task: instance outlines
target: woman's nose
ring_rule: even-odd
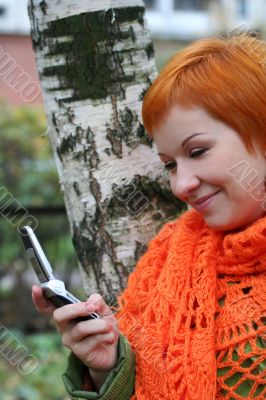
[[[184,170],[179,169],[176,173],[171,176],[170,181],[171,189],[174,195],[178,198],[183,201],[187,201],[188,199],[198,187],[200,183],[200,179],[197,176],[193,171]]]

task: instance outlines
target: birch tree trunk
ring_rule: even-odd
[[[113,302],[118,292],[125,287],[128,275],[145,249],[146,244],[164,222],[177,216],[181,204],[169,193],[168,180],[161,167],[152,142],[145,133],[140,117],[142,96],[156,75],[153,48],[144,18],[144,6],[141,0],[56,0],[29,0],[29,12],[32,28],[32,38],[43,92],[49,129],[49,137],[53,150],[63,193],[74,244],[81,269],[85,289],[87,293],[100,292],[108,302]]]

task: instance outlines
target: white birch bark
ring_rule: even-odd
[[[166,177],[163,173],[154,147],[145,134],[141,121],[141,102],[144,92],[156,75],[152,44],[143,15],[144,11],[142,0],[81,0],[47,1],[31,0],[28,4],[32,27],[32,36],[47,115],[50,141],[53,149],[75,247],[81,268],[86,293],[99,292],[109,301],[113,301],[116,295],[125,285],[129,273],[144,250],[147,242],[169,216],[177,215],[179,203],[170,196]]]

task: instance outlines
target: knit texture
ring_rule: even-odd
[[[136,355],[136,379],[135,394],[131,400],[166,400],[262,399],[266,397],[266,218],[261,218],[242,231],[216,232],[210,229],[196,210],[189,210],[175,222],[165,225],[157,237],[150,242],[148,250],[138,263],[135,270],[130,276],[127,288],[119,299],[120,308],[117,314],[120,329],[128,338]]]

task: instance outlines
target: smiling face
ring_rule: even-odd
[[[153,131],[153,137],[158,149],[160,157],[169,173],[171,189],[175,196],[189,204],[200,213],[209,227],[215,230],[225,231],[244,227],[252,223],[265,214],[266,198],[264,179],[266,175],[266,161],[263,152],[258,150],[255,155],[249,153],[237,132],[227,125],[211,116],[201,108],[184,108],[178,105],[173,105],[163,121]],[[207,195],[208,199],[204,199]]]

